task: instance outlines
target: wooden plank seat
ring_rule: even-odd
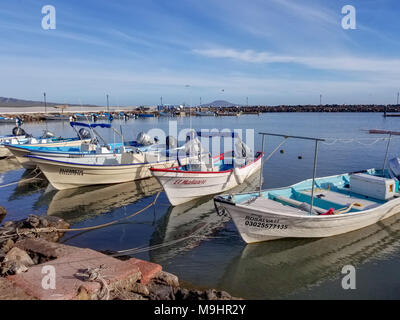
[[[322,189],[316,189],[314,192],[314,202],[318,202],[319,205],[326,208],[330,206],[336,209],[347,207],[353,203],[359,204],[359,206],[353,206],[352,210],[362,211],[376,207],[382,204],[379,202],[365,198],[357,197],[354,195],[350,195],[343,193],[330,190]],[[311,198],[311,190],[305,190],[298,193],[302,195],[301,200],[303,200],[303,196],[306,200]]]

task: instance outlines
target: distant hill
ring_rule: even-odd
[[[41,101],[24,100],[20,99],[3,97],[2,97],[0,97],[0,107],[24,107],[43,106],[45,102]],[[67,106],[78,106],[73,104],[59,103],[51,102],[47,102],[47,105],[50,106],[66,105]],[[91,105],[85,105],[88,106],[93,106]]]
[[[226,107],[237,106],[241,106],[238,104],[233,103],[223,100],[217,100],[207,104],[202,104],[201,107]]]

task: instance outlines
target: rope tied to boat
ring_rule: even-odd
[[[263,164],[264,163],[270,159],[279,149],[285,142],[286,144],[286,142],[288,138],[289,137],[284,137],[284,139],[269,155],[263,160]]]
[[[41,171],[39,171],[34,177],[20,180],[10,183],[4,185],[0,185],[0,188],[4,188],[9,186],[21,183],[24,183],[28,181],[36,179],[40,174],[41,176]]]
[[[85,231],[98,229],[110,226],[122,221],[129,219],[143,212],[154,205],[155,205],[161,192],[158,192],[152,202],[141,209],[133,213],[128,216],[106,223],[100,225],[88,227],[78,228],[62,229],[53,227],[37,228],[28,229],[23,231],[18,231],[18,227],[12,236],[12,234],[5,236],[0,237],[1,238],[11,238],[15,236],[15,235],[20,236],[32,234],[49,233],[59,232],[63,233],[68,232]]]

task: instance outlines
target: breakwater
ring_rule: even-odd
[[[117,112],[112,112],[108,113],[115,119],[126,118],[139,118],[142,116],[152,116],[156,117],[161,116],[199,116],[198,112],[208,112],[212,115],[219,116],[237,116],[243,114],[279,113],[302,113],[309,112],[313,113],[318,112],[330,113],[339,112],[368,112],[385,113],[400,112],[400,105],[340,105],[335,104],[331,105],[283,105],[273,106],[261,105],[251,106],[197,107],[192,107],[191,111],[175,110],[151,111],[142,112],[135,110],[121,110]],[[62,116],[66,120],[75,113],[71,112],[53,112],[46,114],[42,112],[12,113],[9,112],[2,114],[13,119],[19,117],[23,122],[53,121],[57,119],[50,119],[49,116]],[[92,112],[88,117],[91,121],[94,116],[101,120],[101,112]],[[2,113],[0,108],[0,117]]]

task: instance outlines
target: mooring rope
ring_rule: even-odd
[[[370,146],[376,144],[377,142],[389,140],[389,136],[384,138],[322,138],[326,141],[321,141],[322,144],[329,145],[333,145],[337,143],[342,143],[346,144],[354,142],[364,146]],[[364,142],[366,141],[371,141],[370,143]],[[392,139],[394,139],[393,136]],[[400,139],[400,137],[397,138]]]
[[[20,180],[10,183],[4,185],[0,185],[0,188],[4,188],[9,186],[17,184],[31,180],[35,179],[43,172],[38,172],[38,174],[31,178],[24,179]]]
[[[110,298],[110,289],[107,283],[107,282],[101,273],[102,268],[103,270],[103,265],[98,266],[100,267],[94,268],[88,268],[82,272],[79,272],[75,274],[77,276],[84,277],[86,282],[87,281],[94,282],[98,282],[102,285],[100,291],[97,296],[99,300],[109,300]]]
[[[203,226],[195,231],[194,232],[193,234],[177,239],[147,247],[139,247],[121,250],[117,251],[116,255],[115,253],[110,256],[117,257],[122,255],[131,254],[136,254],[144,252],[146,252],[158,249],[176,244],[181,242],[187,240],[194,238],[200,238],[205,239],[211,237],[207,237],[204,235],[198,235],[198,232],[199,233],[208,227],[209,225],[219,223],[217,222],[208,222]],[[222,217],[221,219],[219,222],[222,222]]]
[[[270,159],[273,155],[274,153],[275,155],[275,151],[276,153],[280,147],[286,142],[288,138],[286,136],[283,141],[263,160],[263,164],[264,163]]]
[[[40,228],[36,228],[25,230],[21,232],[20,233],[17,227],[16,231],[15,231],[17,235],[25,235],[33,233],[44,233],[59,232],[66,233],[64,232],[84,231],[93,230],[103,228],[131,218],[141,213],[149,208],[155,204],[161,192],[158,192],[154,200],[149,204],[143,208],[135,212],[128,216],[106,223],[95,226],[78,228],[67,229],[63,229],[52,227]],[[10,235],[8,236],[4,236],[0,237],[1,238],[9,238],[14,236],[16,235]]]

